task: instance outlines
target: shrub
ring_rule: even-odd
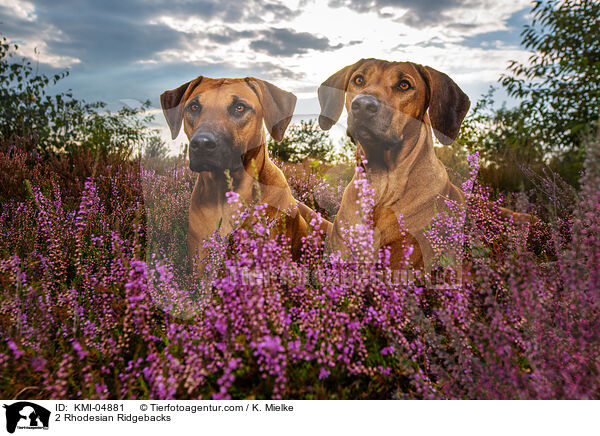
[[[307,121],[301,120],[299,124],[294,124],[289,127],[283,140],[279,142],[273,141],[270,137],[268,143],[268,147],[273,156],[284,162],[299,162],[306,159],[313,159],[325,161],[330,161],[333,157],[333,143],[329,138],[329,134],[319,128],[315,120],[312,119]]]
[[[133,146],[143,141],[148,134],[147,124],[154,118],[150,115],[143,115],[150,106],[150,101],[143,102],[140,108],[121,108],[117,113],[106,110],[107,105],[102,102],[87,103],[74,98],[71,91],[50,95],[50,87],[68,76],[68,70],[50,77],[34,69],[30,61],[24,58],[19,62],[14,61],[18,49],[18,45],[10,44],[5,37],[0,37],[0,118],[3,122],[0,126],[0,140],[7,141],[13,139],[25,146],[21,138],[33,138],[26,143],[35,146],[44,154],[64,152],[72,153],[79,148],[101,153],[116,151],[128,154],[133,151]]]
[[[344,190],[351,177],[352,167],[342,164],[335,165],[335,166],[317,161],[305,161],[298,163],[292,163],[280,162],[275,156],[273,159],[277,166],[281,168],[285,175],[294,197],[314,210],[321,213],[325,219],[332,220],[335,216],[339,207]]]
[[[58,182],[63,167],[58,163],[41,163],[22,169],[37,160],[35,151],[1,150],[0,159],[15,162],[15,174],[5,192],[25,192],[14,198],[2,197],[0,219],[0,389],[10,398],[599,398],[600,266],[600,157],[596,143],[589,148],[586,173],[570,225],[571,234],[552,233],[555,263],[543,263],[523,244],[527,229],[496,223],[494,207],[468,209],[461,224],[472,278],[457,288],[429,287],[422,281],[398,280],[393,271],[408,264],[391,266],[385,249],[372,262],[369,251],[372,231],[368,225],[350,229],[355,257],[344,261],[335,253],[321,255],[319,237],[307,236],[301,260],[292,262],[287,241],[270,237],[270,225],[260,206],[239,211],[254,216],[256,226],[238,229],[225,240],[217,235],[206,243],[214,248],[212,282],[186,281],[176,244],[185,233],[185,200],[191,181],[188,171],[175,165],[141,171],[135,162],[102,161],[68,188]],[[486,191],[471,178],[470,205],[486,200]],[[369,216],[370,190],[365,180],[358,180],[365,216]]]

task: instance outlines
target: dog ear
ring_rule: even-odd
[[[255,84],[258,88],[258,94],[263,110],[264,122],[271,136],[275,141],[280,142],[283,138],[286,130],[291,120],[296,105],[297,97],[292,93],[285,91],[270,83],[262,80],[250,77],[246,79],[247,83],[252,88]]]
[[[470,106],[470,101],[468,97],[450,77],[445,74],[427,66],[418,66],[421,73],[428,84],[430,91],[429,106],[428,108],[430,121],[435,135],[440,142],[445,145],[450,145],[457,138],[461,124]]]
[[[163,92],[160,97],[161,105],[165,118],[170,129],[173,141],[177,137],[180,129],[183,117],[183,104],[186,98],[189,94],[202,80],[203,76],[198,76],[197,78],[180,86],[175,89]]]
[[[345,95],[350,77],[367,59],[362,59],[351,65],[345,67],[331,76],[322,83],[318,89],[318,97],[321,109],[319,120],[320,127],[324,130],[329,130],[339,119],[344,108]]]

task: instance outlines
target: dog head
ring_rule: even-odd
[[[190,167],[194,172],[213,171],[219,172],[226,170],[237,171],[244,166],[244,157],[252,150],[264,144],[263,121],[274,140],[281,141],[292,116],[297,98],[291,93],[284,91],[269,83],[255,78],[231,79],[214,79],[200,76],[175,89],[166,91],[161,95],[161,105],[173,138],[177,137],[182,123],[190,143],[189,147]]]
[[[456,139],[463,119],[470,105],[468,97],[447,75],[432,68],[409,62],[390,62],[374,59],[363,59],[354,64],[347,66],[330,77],[319,87],[318,94],[321,110],[319,121],[320,127],[327,131],[339,118],[345,104],[348,114],[348,133],[351,138],[367,148],[393,149],[401,147],[404,141],[418,134],[422,123],[429,120],[436,136],[441,143],[450,144]]]

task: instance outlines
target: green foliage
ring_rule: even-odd
[[[525,112],[539,128],[545,151],[558,152],[565,148],[579,148],[582,142],[582,129],[589,129],[600,117],[600,3],[595,0],[550,0],[545,2],[535,1],[532,11],[533,18],[531,24],[526,26],[522,33],[522,44],[532,52],[527,65],[514,61],[510,63],[509,72],[501,77],[501,82],[510,95],[525,100],[521,106]]]
[[[84,149],[102,153],[113,151],[128,154],[132,152],[134,145],[144,140],[149,133],[146,126],[154,118],[144,114],[150,105],[149,101],[144,102],[140,108],[123,108],[116,112],[106,111],[106,104],[102,102],[87,103],[74,98],[71,91],[50,95],[49,88],[68,76],[68,70],[50,77],[37,71],[29,60],[23,58],[20,62],[15,58],[19,46],[9,43],[3,36],[0,40],[0,123],[0,138],[7,139],[12,137],[31,138],[38,148],[45,153],[73,152],[77,149]]]
[[[434,150],[437,156],[445,166],[449,175],[451,182],[457,186],[459,186],[468,178],[469,172],[469,168],[467,158],[467,153],[466,149],[456,142],[450,145],[436,146],[435,145]]]
[[[534,135],[537,149],[531,153],[543,152],[546,157],[550,156],[551,166],[570,182],[575,184],[582,168],[583,157],[582,146],[585,136],[600,118],[600,4],[595,0],[550,0],[535,2],[532,11],[533,18],[531,24],[526,26],[522,33],[522,44],[532,52],[526,65],[515,61],[510,63],[507,74],[502,75],[501,82],[510,95],[523,100],[517,112],[521,124],[535,125]],[[515,122],[515,130],[522,126]]]
[[[357,151],[356,145],[347,137],[341,138],[338,144],[337,150],[333,150],[331,162],[344,163],[351,164],[353,167],[356,163],[357,155],[356,149]]]
[[[504,105],[498,109],[494,107],[494,94],[495,90],[492,86],[489,91],[479,100],[471,112],[465,119],[462,126],[460,138],[458,142],[463,149],[456,151],[450,155],[456,160],[458,155],[463,161],[463,168],[466,163],[466,150],[470,153],[478,152],[481,160],[481,177],[484,183],[492,185],[503,190],[516,191],[530,185],[528,177],[520,168],[526,167],[538,172],[544,167],[545,161],[550,155],[545,153],[539,138],[539,128],[533,124],[522,107],[508,108]],[[447,166],[448,158],[442,159]],[[458,148],[455,144],[450,148]],[[456,161],[451,167],[457,166]]]
[[[545,2],[535,1],[532,10],[532,22],[522,31],[522,45],[532,52],[527,63],[510,62],[507,73],[501,76],[500,81],[510,96],[520,99],[520,104],[514,108],[494,108],[493,89],[479,101],[464,123],[459,142],[470,152],[479,151],[482,160],[481,179],[501,190],[515,191],[531,186],[531,173],[522,171],[523,166],[539,174],[547,166],[570,184],[576,186],[582,170],[584,138],[600,117],[600,2],[585,0],[550,0]]]
[[[291,125],[288,129],[285,136],[281,142],[277,142],[270,138],[268,142],[268,146],[274,156],[284,162],[299,162],[308,158],[325,161],[330,161],[333,157],[333,152],[334,146],[327,132],[321,130],[314,119],[306,121],[301,120],[299,124]]]
[[[152,136],[147,139],[144,148],[144,158],[160,158],[164,159],[168,156],[169,148],[166,144],[164,140],[159,136]]]

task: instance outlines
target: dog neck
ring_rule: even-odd
[[[434,150],[432,132],[430,123],[426,120],[421,125],[418,135],[405,139],[399,151],[386,150],[380,158],[385,166],[367,163],[365,167],[371,186],[375,191],[375,203],[387,207],[399,207],[405,216],[424,203],[431,201],[431,197],[443,194],[447,187],[449,180],[445,167],[437,157]]]

